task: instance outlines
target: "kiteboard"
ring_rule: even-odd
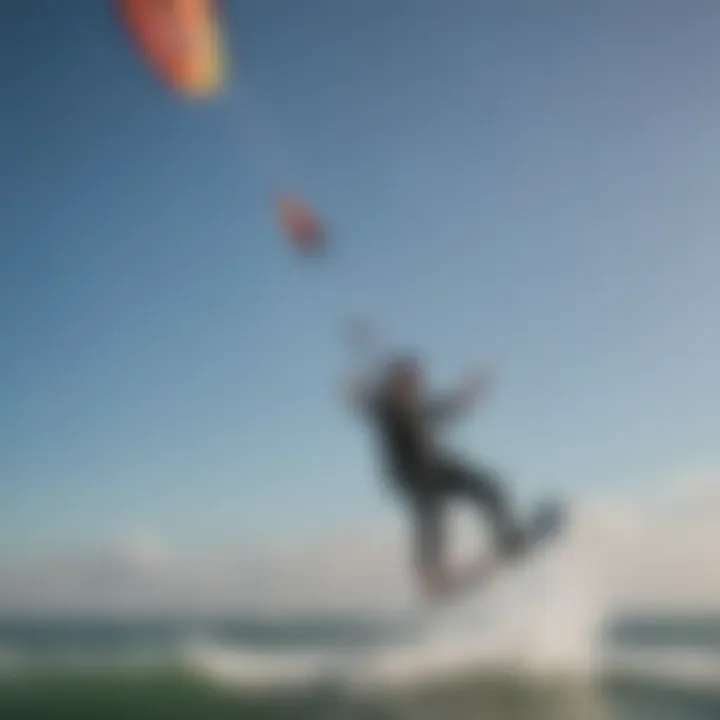
[[[559,536],[566,525],[566,512],[562,504],[556,501],[547,501],[538,505],[533,511],[529,518],[521,527],[521,539],[516,547],[510,552],[499,549],[484,554],[477,560],[465,568],[449,581],[447,587],[433,600],[433,604],[442,606],[464,597],[491,581],[499,571],[529,560],[534,554]]]
[[[548,501],[537,506],[525,528],[526,534],[524,545],[519,554],[519,559],[527,558],[536,550],[557,537],[565,527],[567,518],[564,506],[556,501]]]

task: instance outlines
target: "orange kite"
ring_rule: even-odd
[[[149,64],[164,81],[182,94],[194,97],[210,95],[218,91],[223,82],[222,43],[217,10],[214,0],[119,0],[122,15],[140,50]]]

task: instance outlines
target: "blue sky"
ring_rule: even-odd
[[[715,312],[720,302],[717,186],[720,175],[720,6],[713,0],[590,0],[547,3],[467,0],[249,1],[224,3],[232,76],[227,93],[210,103],[188,104],[164,90],[138,60],[106,1],[12,0],[3,4],[0,162],[0,545],[14,553],[90,545],[146,527],[174,544],[268,542],[371,519],[388,511],[365,436],[335,393],[345,358],[337,333],[346,311],[372,314],[391,343],[423,349],[439,384],[478,361],[495,364],[500,382],[487,407],[451,437],[465,452],[505,470],[519,495],[601,493],[624,484],[651,493],[658,474],[717,462],[720,348]],[[300,262],[280,242],[269,211],[271,192],[296,187],[324,213],[333,231],[332,252],[324,262]]]

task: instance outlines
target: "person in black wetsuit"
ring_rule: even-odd
[[[427,397],[421,367],[415,358],[408,356],[390,362],[376,383],[350,385],[350,396],[355,406],[360,408],[378,430],[384,462],[395,487],[409,506],[414,520],[416,536],[416,561],[424,591],[433,600],[457,589],[443,565],[442,525],[444,506],[449,499],[462,498],[473,502],[490,520],[497,549],[504,556],[513,555],[522,549],[523,535],[514,519],[497,475],[485,469],[468,465],[438,445],[436,432],[443,424],[460,416],[476,401],[485,384],[479,377],[471,379],[457,391],[440,397]]]

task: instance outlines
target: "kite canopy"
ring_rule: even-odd
[[[282,195],[276,201],[276,216],[281,229],[285,235],[295,248],[305,253],[316,253],[324,248],[325,232],[321,221],[309,206],[297,197],[286,195]]]
[[[140,50],[149,64],[164,81],[180,93],[189,96],[203,96],[213,94],[221,87],[223,79],[222,44],[215,0],[119,0],[121,13]]]

